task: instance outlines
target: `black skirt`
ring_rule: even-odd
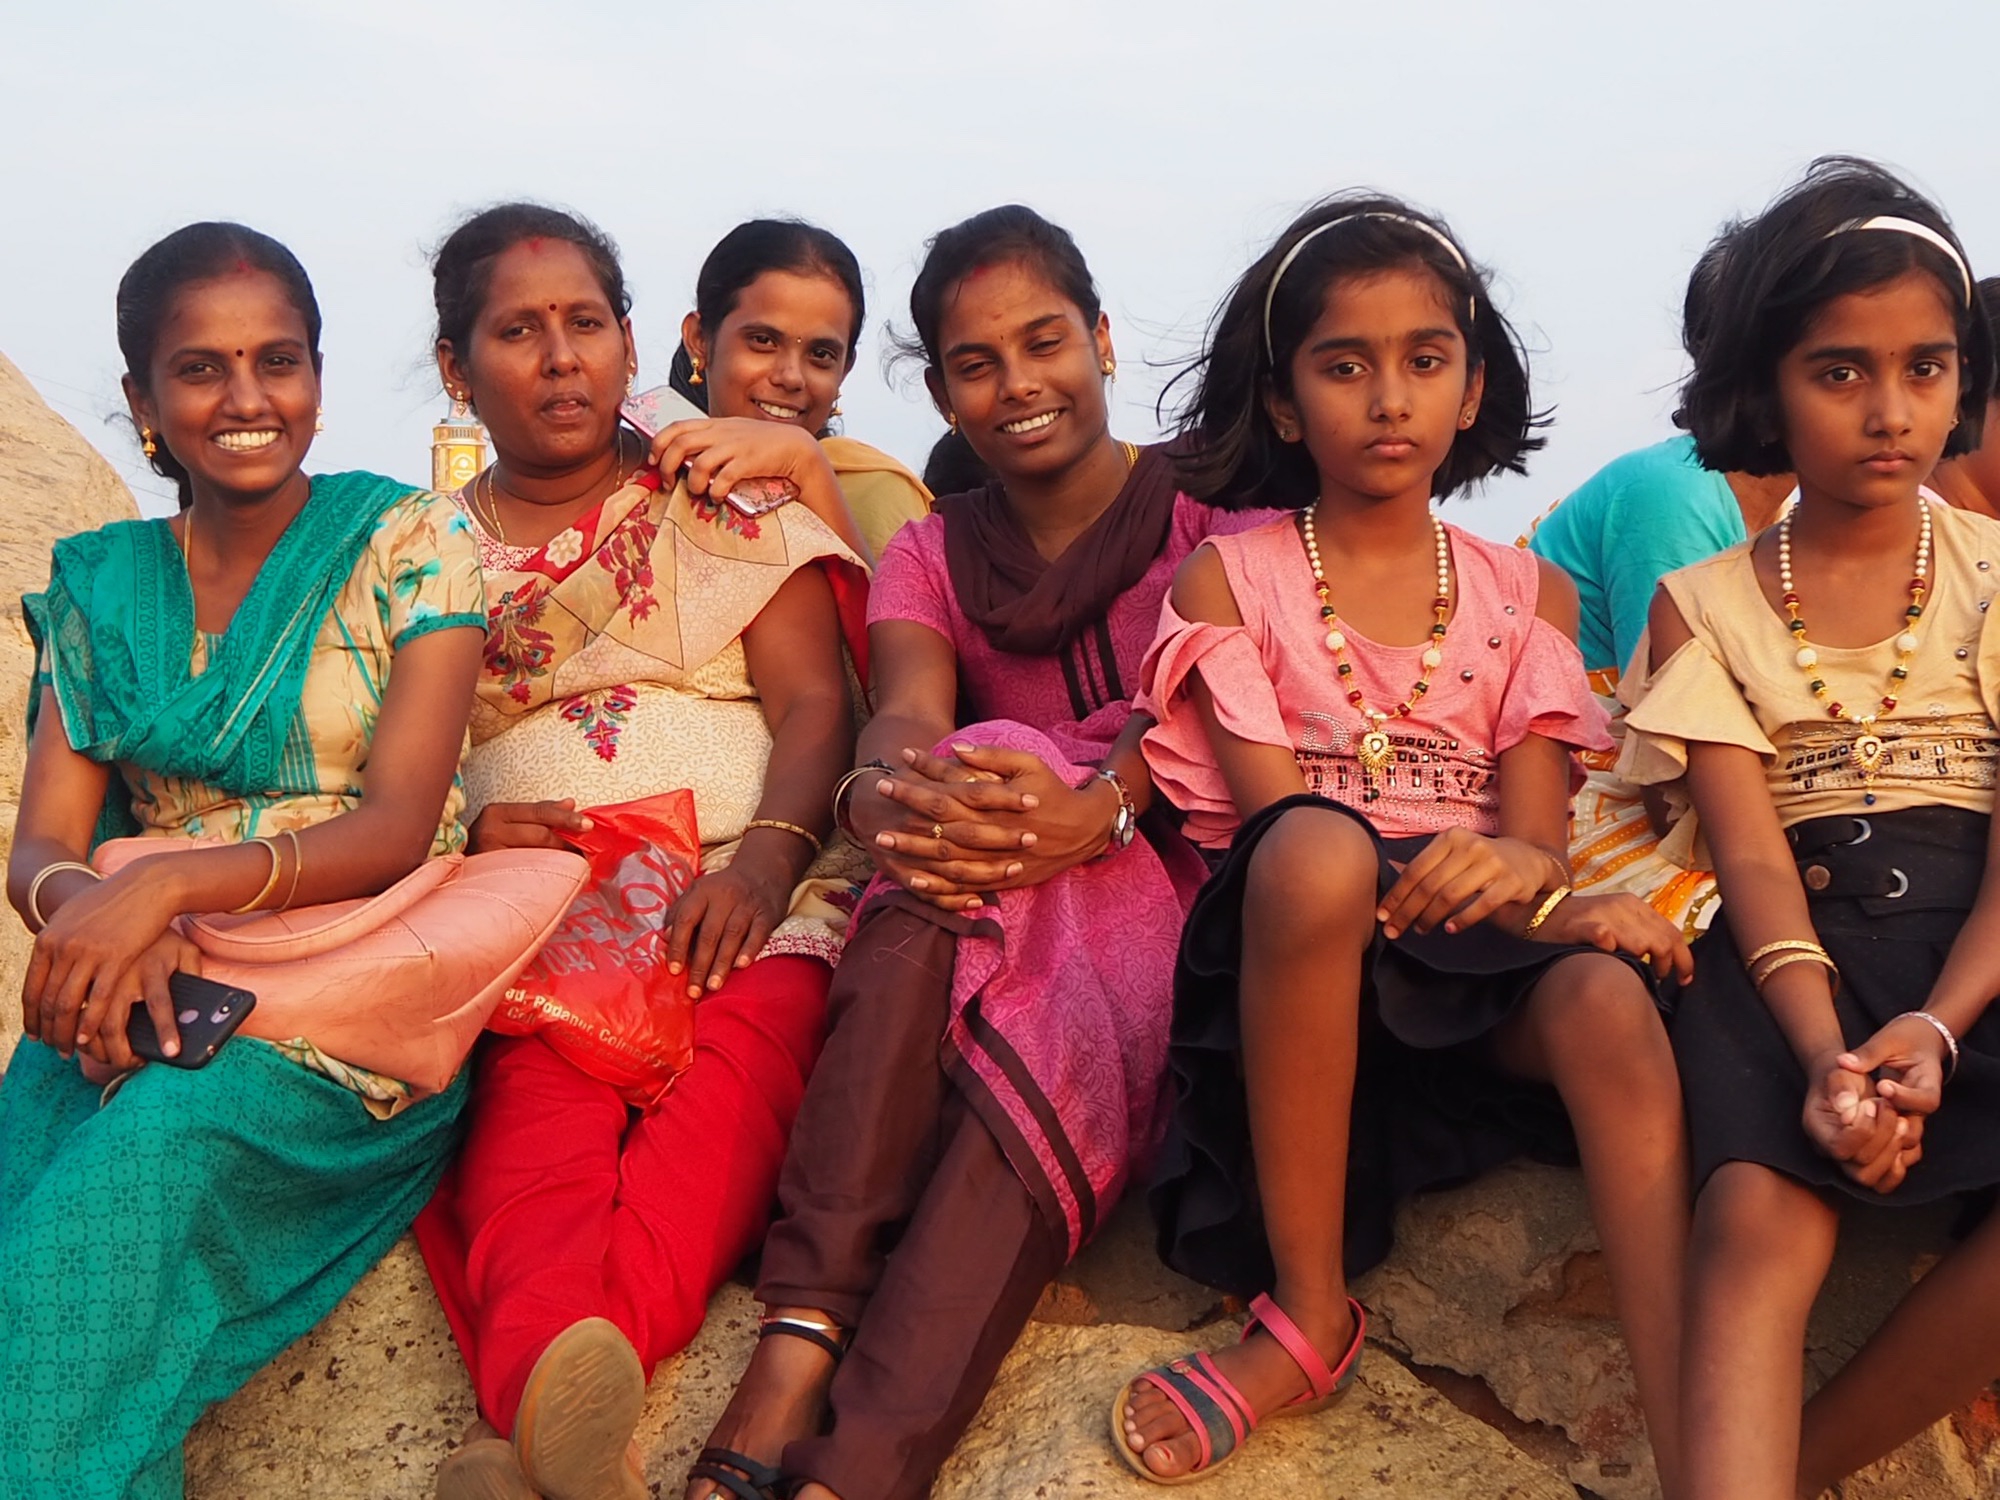
[[[1697,1186],[1723,1163],[1739,1160],[1760,1163],[1817,1188],[1834,1190],[1871,1204],[1918,1205],[2000,1183],[2000,1017],[1991,1006],[1960,1040],[1961,1062],[1924,1131],[1922,1157],[1895,1191],[1885,1196],[1854,1183],[1810,1142],[1801,1121],[1808,1081],[1778,1025],[1752,985],[1731,937],[1720,922],[1697,942],[1695,981],[1681,994],[1671,1034],[1682,1077]],[[1845,1043],[1856,1047],[1897,1014],[1922,1008],[1971,907],[1983,876],[1990,819],[1985,815],[1945,808],[1914,808],[1877,815],[1812,819],[1788,829],[1818,940],[1831,954],[1842,975],[1835,1006]]]
[[[1408,934],[1391,943],[1377,933],[1364,958],[1360,1037],[1347,1162],[1345,1268],[1351,1278],[1380,1262],[1392,1247],[1394,1206],[1415,1192],[1461,1184],[1518,1155],[1563,1165],[1575,1162],[1575,1142],[1554,1089],[1505,1075],[1492,1061],[1489,1037],[1556,961],[1595,949],[1528,941],[1483,924],[1461,933]],[[1283,814],[1302,805],[1338,810],[1369,829],[1379,860],[1378,894],[1386,892],[1430,836],[1385,840],[1353,808],[1305,794],[1273,804],[1248,821],[1196,899],[1182,936],[1168,1061],[1175,1097],[1172,1123],[1149,1196],[1163,1261],[1184,1274],[1241,1297],[1270,1289],[1275,1275],[1258,1202],[1240,1057],[1238,981],[1245,882],[1256,845]]]

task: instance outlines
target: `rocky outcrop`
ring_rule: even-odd
[[[1615,1500],[1644,1500],[1656,1493],[1623,1348],[1611,1319],[1599,1256],[1575,1173],[1522,1166],[1411,1205],[1401,1217],[1397,1254],[1358,1289],[1370,1305],[1374,1339],[1360,1383],[1333,1411],[1272,1425],[1251,1443],[1214,1494],[1576,1500],[1580,1490]],[[326,1320],[197,1425],[185,1451],[189,1500],[298,1495],[394,1500],[430,1496],[434,1469],[474,1416],[464,1370],[413,1245],[405,1239]],[[1107,1434],[1110,1402],[1131,1373],[1190,1347],[1233,1339],[1243,1310],[1159,1266],[1140,1207],[1130,1202],[1051,1290],[937,1487],[942,1500],[1155,1495],[1119,1463]],[[17,598],[42,584],[53,539],[135,511],[111,467],[0,358],[0,505],[9,519],[0,543],[0,852],[11,831],[19,788],[22,714],[31,659]],[[654,1494],[673,1497],[752,1346],[755,1308],[741,1285],[720,1291],[696,1344],[657,1372],[641,1432]],[[1817,1379],[1836,1369],[1946,1242],[1936,1215],[1854,1214],[1812,1328],[1808,1360]],[[1948,1420],[1844,1487],[1845,1500],[1953,1500],[2000,1493],[2000,1405],[1990,1398]],[[27,939],[15,920],[0,914],[0,1060],[18,1035],[17,991]]]
[[[75,428],[50,409],[19,370],[0,355],[0,514],[7,518],[0,532],[0,854],[10,845],[23,765],[25,714],[34,658],[20,608],[21,594],[38,590],[47,580],[51,545],[60,537],[137,514],[132,497],[114,469]],[[10,1054],[19,1030],[19,1007],[14,1003],[28,947],[25,931],[10,913],[0,913],[0,1064]]]

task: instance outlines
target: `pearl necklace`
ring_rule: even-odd
[[[1436,567],[1436,590],[1431,641],[1422,654],[1422,677],[1413,685],[1410,695],[1388,712],[1369,706],[1362,691],[1353,684],[1353,666],[1345,657],[1346,640],[1333,607],[1316,538],[1314,506],[1303,510],[1301,528],[1307,557],[1320,603],[1320,614],[1327,630],[1323,641],[1335,660],[1336,671],[1350,703],[1360,712],[1365,726],[1356,753],[1364,778],[1364,800],[1373,801],[1381,795],[1375,779],[1394,761],[1394,746],[1383,726],[1390,718],[1406,718],[1429,690],[1431,675],[1442,662],[1451,602],[1451,564],[1447,533],[1441,521],[1432,516]]]
[[[1791,531],[1796,506],[1779,521],[1779,577],[1797,664],[1808,679],[1809,688],[1833,719],[1854,725],[1861,731],[1848,746],[1848,758],[1862,779],[1865,805],[1875,805],[1874,779],[1888,758],[1885,743],[1873,728],[1879,715],[1893,712],[1911,660],[1919,644],[1912,628],[1924,611],[1932,546],[1932,521],[1928,502],[1919,496],[1920,528],[1914,571],[1909,586],[1911,602],[1904,612],[1909,623],[1893,642],[1898,654],[1887,690],[1879,700],[1879,707],[1857,715],[1832,699],[1825,679],[1817,670],[1818,654],[1808,641],[1792,572]]]

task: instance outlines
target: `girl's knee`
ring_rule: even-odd
[[[1554,1066],[1567,1055],[1585,1059],[1596,1069],[1674,1075],[1674,1064],[1664,1025],[1647,984],[1626,961],[1608,954],[1577,954],[1566,958],[1549,970],[1528,998],[1527,1018]]]
[[[1838,1214],[1811,1189],[1783,1173],[1755,1162],[1731,1161],[1715,1169],[1696,1195],[1695,1243],[1739,1263],[1808,1263],[1830,1259],[1838,1225]]]
[[[1372,926],[1379,867],[1376,845],[1366,829],[1350,816],[1326,808],[1302,806],[1282,814],[1261,839],[1251,857],[1245,888],[1246,923],[1276,919],[1290,924],[1302,921],[1317,927],[1348,923],[1364,931]]]

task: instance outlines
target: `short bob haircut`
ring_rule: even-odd
[[[1933,230],[1965,256],[1946,216],[1931,201],[1882,167],[1856,157],[1825,157],[1754,219],[1729,224],[1696,270],[1710,276],[1703,327],[1688,326],[1683,336],[1694,366],[1682,389],[1679,417],[1694,437],[1700,461],[1710,470],[1770,476],[1796,467],[1786,445],[1776,386],[1777,366],[1828,302],[1920,270],[1934,278],[1955,315],[1960,367],[1959,420],[1947,440],[1943,457],[1957,457],[1978,447],[1996,373],[1994,332],[1977,298],[1968,299],[1960,267],[1934,245],[1917,235],[1891,231],[1841,232],[1876,216],[1902,217]]]
[[[1326,198],[1300,214],[1233,287],[1211,321],[1205,350],[1168,383],[1194,376],[1194,390],[1177,414],[1185,445],[1179,463],[1183,483],[1193,495],[1227,509],[1310,505],[1318,492],[1318,470],[1303,444],[1279,441],[1264,405],[1265,392],[1291,395],[1292,363],[1338,279],[1407,268],[1422,269],[1435,277],[1468,348],[1469,368],[1485,370],[1484,392],[1475,425],[1458,435],[1432,484],[1435,496],[1451,495],[1499,470],[1526,473],[1526,456],[1546,443],[1535,431],[1547,421],[1531,407],[1526,356],[1511,326],[1492,304],[1487,275],[1466,256],[1462,265],[1439,238],[1458,244],[1444,222],[1386,194],[1359,190]],[[1310,234],[1314,236],[1285,269],[1272,295],[1272,280],[1281,262]],[[1270,299],[1270,342],[1266,344],[1265,307]]]

